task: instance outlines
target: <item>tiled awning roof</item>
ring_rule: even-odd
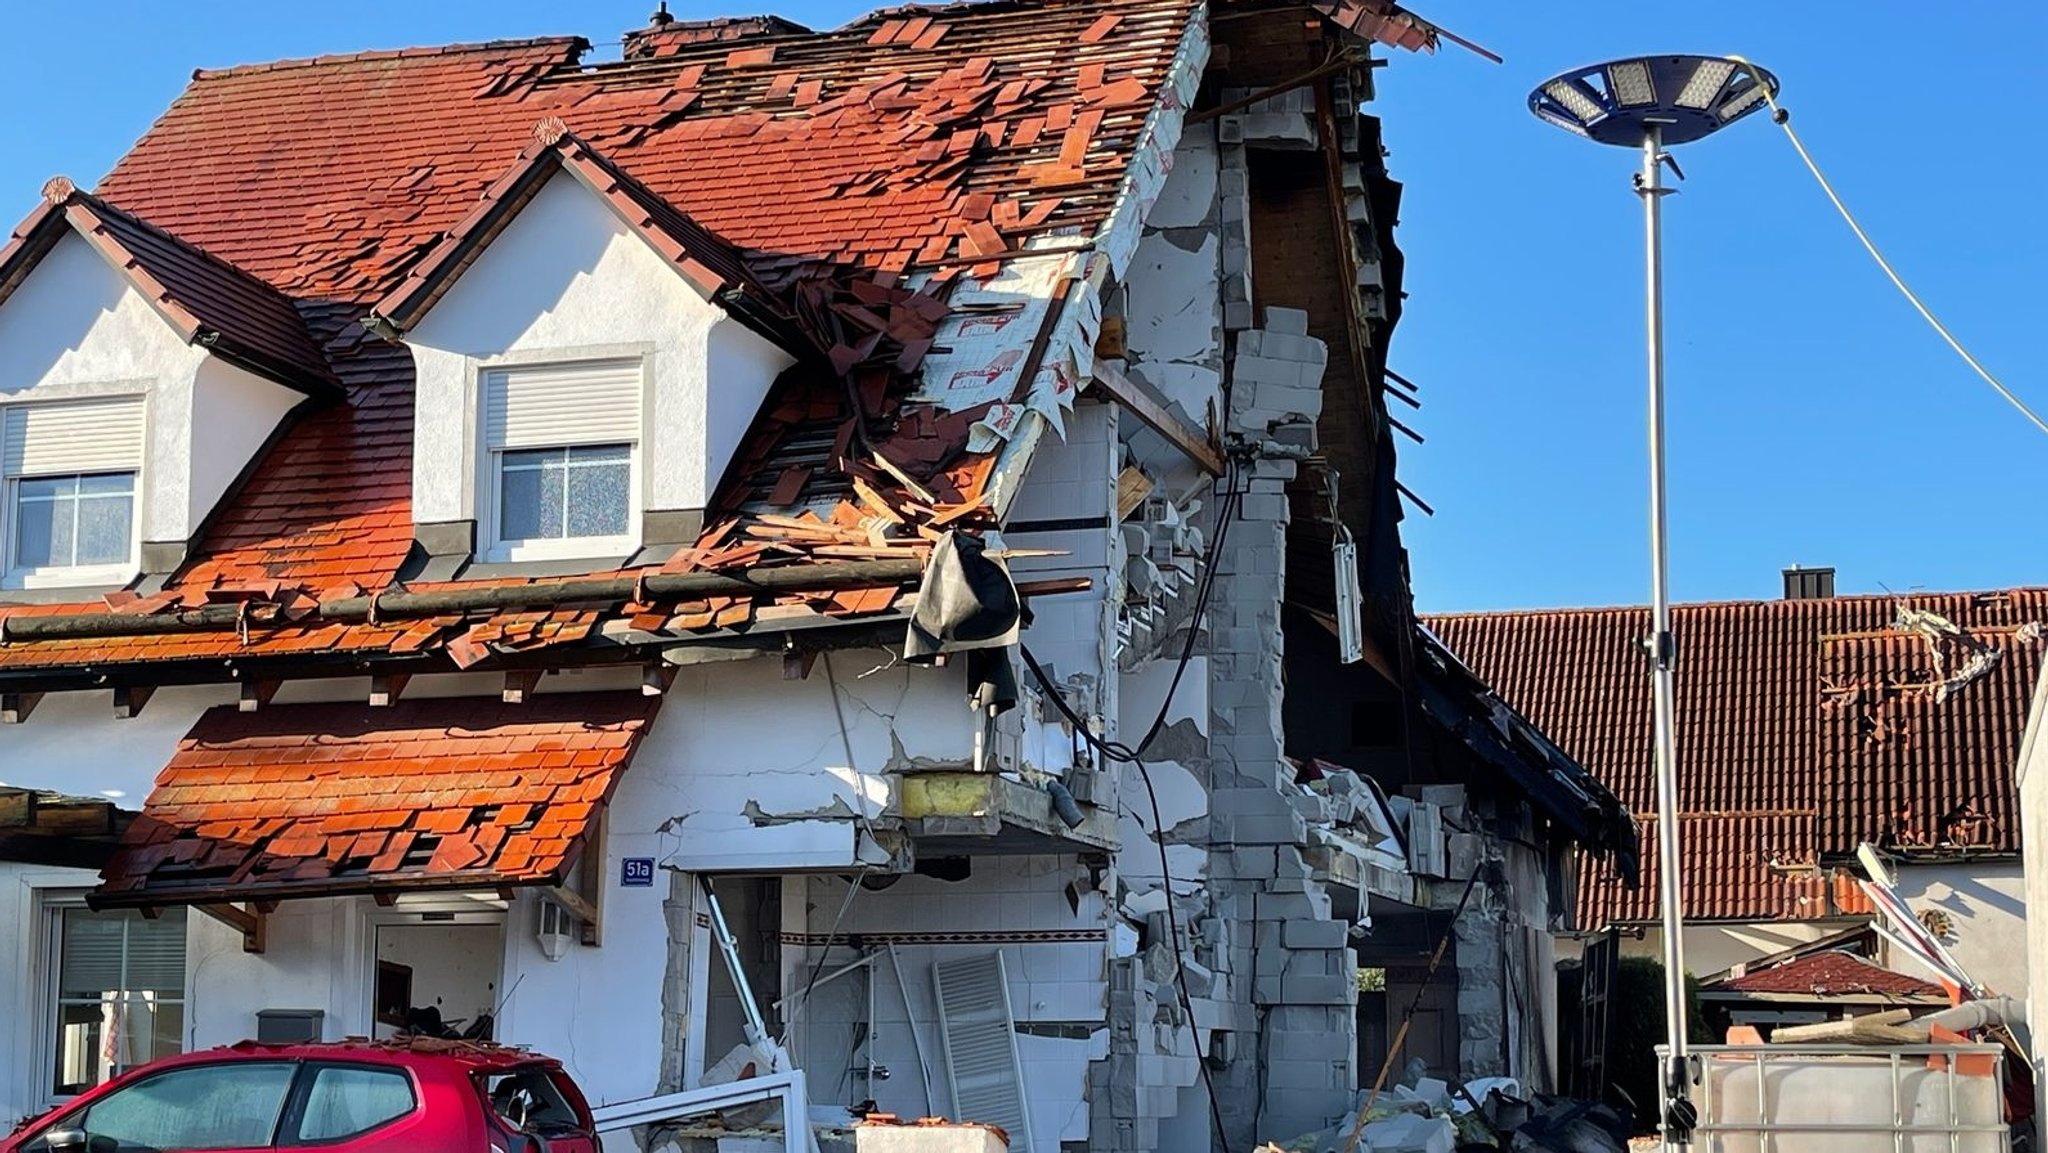
[[[1702,986],[1702,994],[1725,992],[1744,994],[1896,998],[1946,998],[1942,988],[1934,983],[1884,968],[1863,957],[1839,950],[1818,953]]]
[[[503,705],[470,698],[408,702],[385,708],[348,705],[284,705],[248,715],[226,705],[204,713],[160,775],[140,817],[130,825],[92,900],[96,905],[141,906],[560,883],[581,852],[587,828],[611,796],[659,702],[638,693],[544,695],[522,705]]]
[[[1908,852],[2012,853],[2019,843],[2015,765],[2048,628],[2048,587],[2005,591],[1680,605],[1675,609],[1678,775],[1686,852],[1685,913],[1689,918],[1796,920],[1868,911],[1860,895],[1826,867],[1853,854],[1858,842],[1900,839]],[[1643,607],[1443,615],[1425,619],[1429,627],[1508,702],[1606,783],[1643,819],[1646,848],[1653,846],[1655,809],[1649,681],[1638,641],[1649,629]],[[1591,869],[1581,886],[1581,925],[1656,919],[1654,877],[1633,894]],[[1901,627],[1901,605],[1952,624],[1959,633]],[[1912,822],[1902,839],[1896,827],[1902,809]]]

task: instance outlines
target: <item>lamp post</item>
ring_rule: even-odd
[[[1674,733],[1674,646],[1668,590],[1661,238],[1662,168],[1667,162],[1682,180],[1683,174],[1665,149],[1702,138],[1766,106],[1766,91],[1778,91],[1773,75],[1734,59],[1668,54],[1619,60],[1570,71],[1545,82],[1529,96],[1530,110],[1548,123],[1600,143],[1640,149],[1642,165],[1634,186],[1644,205],[1645,229],[1652,602],[1652,631],[1644,643],[1651,667],[1658,820],[1659,897],[1665,986],[1667,1064],[1663,1070],[1660,1118],[1666,1149],[1688,1145],[1697,1113],[1689,1098],[1682,920],[1679,808]]]

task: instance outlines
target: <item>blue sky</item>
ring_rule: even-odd
[[[1966,23],[1908,0],[1804,0],[1797,4],[1680,6],[1613,0],[1553,6],[1414,0],[1419,10],[1508,57],[1498,67],[1450,46],[1438,57],[1399,56],[1377,75],[1391,171],[1408,186],[1399,235],[1408,257],[1408,312],[1393,342],[1392,364],[1423,388],[1424,410],[1402,416],[1429,441],[1402,444],[1402,478],[1437,510],[1406,521],[1418,603],[1426,611],[1641,602],[1647,587],[1639,207],[1627,184],[1636,157],[1573,139],[1537,123],[1523,108],[1527,89],[1555,71],[1608,57],[1660,51],[1740,52],[1775,70],[1807,143],[1908,279],[1988,365],[2038,408],[2048,408],[2039,313],[2046,241],[2036,218],[2044,165],[2034,121],[2048,84],[2034,57],[2048,35],[2048,5],[1983,0]],[[2048,442],[1939,344],[1856,246],[1775,127],[1760,117],[1680,152],[1689,180],[1667,204],[1673,592],[1683,600],[1775,596],[1781,566],[1835,564],[1843,591],[1986,588],[2048,581],[2048,541],[2039,512]],[[565,32],[603,42],[644,21],[653,0],[438,0],[430,4],[359,0],[344,7],[191,1],[173,7],[120,1],[96,6],[95,29],[81,33],[75,7],[33,4],[14,14],[15,59],[0,76],[0,210],[25,215],[45,178],[63,172],[89,187],[177,94],[195,67],[360,49]],[[872,5],[811,0],[677,2],[684,15],[770,10],[814,26],[835,26]]]

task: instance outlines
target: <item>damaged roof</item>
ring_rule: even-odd
[[[585,41],[563,37],[358,54],[204,71],[109,175],[91,202],[140,221],[230,279],[290,305],[346,397],[297,419],[216,513],[181,568],[145,595],[118,592],[102,602],[0,607],[0,672],[343,653],[451,654],[464,666],[494,654],[585,639],[607,621],[672,635],[744,627],[769,608],[858,617],[890,610],[905,581],[776,596],[616,597],[566,610],[544,604],[406,618],[396,612],[340,619],[323,608],[393,588],[411,552],[412,367],[408,350],[365,331],[372,308],[415,305],[487,229],[540,147],[604,187],[703,289],[761,285],[812,352],[780,380],[742,443],[696,545],[626,577],[923,557],[942,531],[987,526],[993,467],[1024,406],[1057,411],[1083,382],[1047,354],[1038,380],[1023,352],[1054,323],[1050,301],[1115,245],[1132,246],[1207,52],[1194,0],[1008,0],[880,13],[827,33],[769,20],[699,35],[673,24],[617,64],[585,65]],[[968,321],[998,328],[1018,317],[1008,351],[987,369],[935,360]],[[1067,344],[1086,355],[1094,332],[1068,318]],[[1046,306],[1019,312],[1024,287]]]
[[[272,286],[100,198],[78,190],[69,179],[58,177],[45,184],[42,203],[18,226],[0,255],[0,304],[4,302],[66,234],[76,234],[112,265],[187,342],[199,344],[279,383],[322,397],[333,392],[338,383],[293,303]]]
[[[1853,886],[1827,869],[1868,840],[1908,854],[2016,853],[2019,843],[2015,765],[2048,626],[2048,587],[1987,592],[1716,603],[1677,606],[1677,730],[1687,917],[1705,920],[1796,920],[1869,910]],[[1439,615],[1425,618],[1431,630],[1512,706],[1609,785],[1643,819],[1645,846],[1654,844],[1656,814],[1649,681],[1639,642],[1650,626],[1647,608],[1609,608]],[[1645,884],[1635,892],[1590,869],[1581,887],[1579,924],[1589,927],[1656,919],[1655,852],[1644,852]]]
[[[244,714],[232,705],[209,709],[181,742],[138,816],[127,827],[93,900],[101,905],[153,905],[294,896],[361,894],[411,888],[457,889],[560,883],[582,849],[587,828],[608,800],[660,701],[637,693],[549,694],[518,706],[464,699],[424,700],[377,709],[359,705],[293,705]]]
[[[1739,993],[1753,995],[1780,995],[1865,998],[1919,998],[1947,1000],[1940,985],[1881,967],[1869,959],[1840,949],[1812,954],[1766,968],[1756,968],[1739,977],[1730,977],[1701,986],[1701,993]]]

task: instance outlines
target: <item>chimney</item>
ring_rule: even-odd
[[[624,58],[629,61],[670,57],[689,49],[707,45],[723,45],[764,39],[814,35],[808,27],[773,16],[727,17],[685,21],[676,17],[663,0],[645,27],[624,34]]]
[[[1831,567],[1804,568],[1796,565],[1782,571],[1784,595],[1785,600],[1807,600],[1828,599],[1835,596],[1835,569]]]

